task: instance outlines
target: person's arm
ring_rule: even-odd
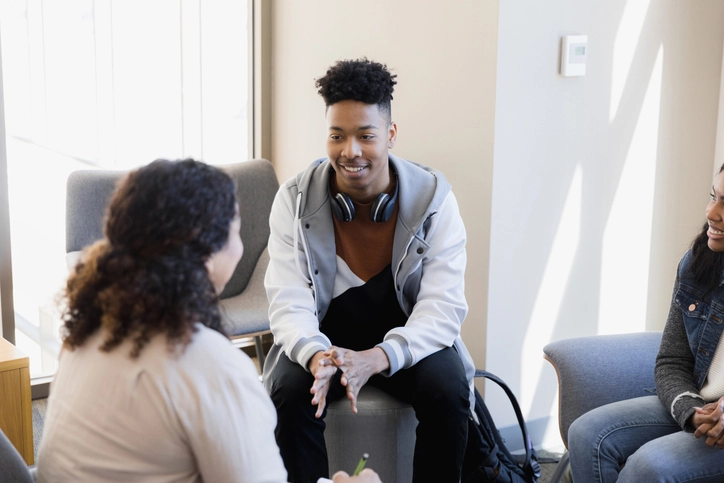
[[[682,315],[681,308],[674,302],[679,283],[678,270],[673,292],[670,309],[666,324],[663,332],[661,344],[656,360],[655,375],[657,394],[664,405],[683,429],[693,432],[695,428],[688,424],[697,407],[701,407],[705,402],[699,394],[693,374],[695,361],[690,349]]]
[[[405,325],[391,330],[384,336],[384,342],[378,345],[387,355],[391,367],[382,374],[389,376],[402,369],[410,367],[425,357],[446,347],[451,347],[459,334],[468,309],[464,289],[464,278],[466,263],[466,233],[454,194],[450,192],[432,219],[425,239],[430,247],[422,261],[422,276],[416,302]]]
[[[318,352],[326,350],[331,344],[328,339],[319,329],[319,324],[316,314],[316,303],[308,281],[309,277],[306,254],[302,248],[301,232],[297,237],[298,247],[294,245],[296,227],[294,217],[296,203],[287,186],[283,185],[275,197],[270,216],[270,236],[268,246],[270,260],[265,279],[265,286],[270,305],[269,313],[271,330],[274,336],[275,344],[280,345],[288,357],[309,371],[311,358]]]

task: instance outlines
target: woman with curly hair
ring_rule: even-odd
[[[595,409],[578,418],[570,427],[568,437],[572,475],[576,482],[674,482],[695,481],[699,483],[724,481],[724,394],[724,345],[722,341],[724,313],[724,165],[714,179],[710,201],[706,209],[706,223],[679,264],[670,310],[663,333],[655,368],[656,395],[612,403]]]
[[[38,460],[38,481],[171,482],[285,482],[287,474],[274,439],[276,411],[258,379],[258,373],[252,361],[229,343],[221,324],[217,298],[232,275],[243,253],[234,181],[220,169],[189,159],[181,161],[158,160],[128,174],[120,183],[107,208],[104,239],[87,248],[66,285],[62,352],[52,388]],[[379,483],[375,473],[368,472],[359,482]],[[339,475],[334,483],[348,481],[345,475]]]
[[[67,282],[64,297],[63,349],[52,388],[38,462],[38,481],[226,481],[285,482],[286,474],[272,433],[276,423],[274,409],[258,380],[257,370],[251,360],[233,347],[223,333],[217,299],[243,254],[239,215],[233,180],[220,170],[193,160],[174,161],[158,160],[125,176],[113,196],[106,215],[105,238],[89,247]]]

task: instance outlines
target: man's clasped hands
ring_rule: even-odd
[[[326,398],[333,379],[338,370],[342,371],[340,382],[346,389],[347,396],[350,401],[353,413],[357,414],[357,398],[360,390],[374,374],[378,374],[389,368],[389,361],[384,351],[378,347],[362,351],[356,351],[339,347],[332,346],[325,351],[319,351],[310,359],[309,369],[314,377],[314,382],[310,391],[313,395],[312,404],[318,407],[315,416],[320,419],[326,406]]]

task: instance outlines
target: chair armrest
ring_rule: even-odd
[[[661,332],[644,332],[628,334],[593,336],[561,340],[549,343],[543,349],[546,358],[556,369],[559,382],[559,426],[563,442],[567,445],[567,432],[572,422],[583,414],[594,408],[616,401],[655,394],[654,372],[655,360],[661,340]]]
[[[264,249],[258,260],[251,277],[245,289],[238,295],[227,298],[220,301],[220,306],[222,317],[222,322],[229,336],[238,336],[267,331],[269,330],[269,322],[268,313],[269,305],[264,284],[264,279],[269,260],[268,249]]]

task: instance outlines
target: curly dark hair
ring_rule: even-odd
[[[131,172],[120,182],[108,206],[104,228],[105,238],[89,247],[67,282],[63,296],[66,302],[63,314],[63,342],[72,349],[80,346],[101,326],[109,332],[100,350],[111,351],[129,337],[133,343],[131,357],[137,357],[147,342],[156,334],[165,333],[169,348],[185,347],[191,340],[195,323],[199,322],[223,334],[216,291],[209,277],[205,263],[211,255],[224,247],[228,240],[230,226],[236,213],[235,182],[221,170],[191,159],[176,161],[158,160]]]
[[[692,243],[691,250],[692,250],[693,260],[690,271],[695,280],[707,288],[705,297],[719,286],[724,268],[724,252],[715,252],[708,247],[708,231],[709,227],[708,222],[705,222],[702,230]],[[717,173],[720,174],[724,171],[724,165],[722,165]]]
[[[324,76],[316,80],[316,85],[318,92],[323,98],[327,107],[338,102],[346,100],[354,100],[369,104],[376,104],[389,118],[391,114],[391,106],[392,94],[397,81],[393,80],[398,76],[390,74],[386,65],[371,61],[365,58],[354,60],[345,60],[339,61],[329,68]]]

